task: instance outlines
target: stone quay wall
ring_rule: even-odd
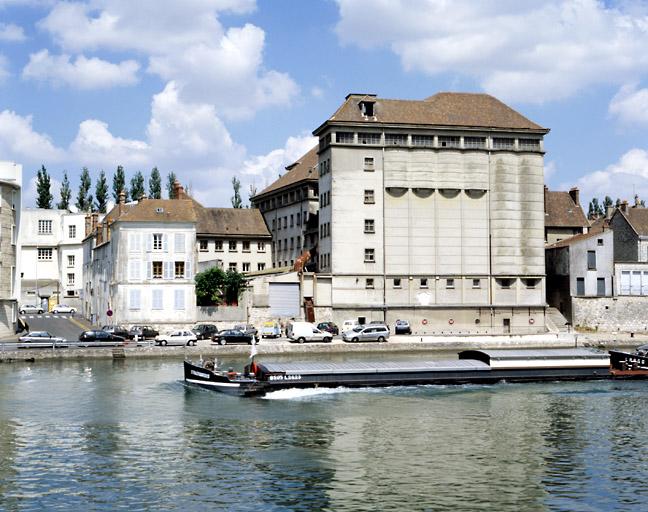
[[[617,297],[609,297],[573,298],[572,302],[574,325],[576,327],[608,332],[648,332],[648,296],[619,296]]]

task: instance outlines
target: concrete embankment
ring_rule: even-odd
[[[319,343],[299,344],[282,341],[263,341],[257,345],[257,353],[260,358],[264,355],[370,353],[418,353],[451,352],[474,348],[507,349],[546,348],[565,348],[579,346],[590,346],[604,348],[636,346],[648,342],[648,335],[635,335],[615,333],[578,334],[507,336],[440,336],[436,337],[404,336],[392,336],[388,343],[345,343],[338,339],[328,344]],[[127,344],[123,347],[90,348],[36,349],[25,348],[10,350],[0,347],[0,363],[12,363],[70,359],[131,358],[180,357],[184,356],[190,359],[213,357],[245,355],[250,354],[250,345],[214,345],[207,341],[202,341],[195,347],[137,346],[133,344]]]

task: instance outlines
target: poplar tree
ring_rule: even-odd
[[[37,204],[38,208],[51,209],[53,197],[50,190],[51,185],[49,176],[45,167],[41,165],[41,169],[37,173]]]
[[[131,180],[131,184],[130,195],[132,200],[136,201],[140,199],[145,193],[145,185],[144,178],[140,170],[135,175]]]
[[[128,201],[128,191],[126,187],[126,179],[124,170],[123,166],[119,165],[113,178],[112,192],[115,203],[119,203],[119,196],[122,191],[126,194],[125,201]]]
[[[60,195],[61,199],[57,206],[58,209],[69,210],[71,197],[71,191],[67,171],[64,171],[64,176],[60,190]]]
[[[149,197],[155,199],[161,199],[162,195],[161,187],[162,187],[161,181],[161,177],[157,167],[154,167],[151,172],[151,175],[149,181]]]
[[[101,213],[106,213],[107,208],[108,192],[108,187],[105,172],[102,170],[95,188],[95,210]]]
[[[167,175],[167,191],[169,199],[175,199],[175,192],[174,185],[177,178],[174,172],[172,172]]]
[[[231,199],[232,207],[239,209],[243,208],[240,192],[241,183],[236,177],[232,177],[232,184],[234,192],[234,196]]]
[[[80,182],[75,205],[81,211],[88,212],[92,210],[93,199],[91,194],[89,194],[91,187],[91,180],[88,169],[84,166],[80,177]]]

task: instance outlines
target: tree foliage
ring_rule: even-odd
[[[125,201],[129,201],[128,192],[126,185],[126,179],[124,169],[122,165],[118,165],[116,172],[113,178],[112,192],[115,203],[118,203],[119,199],[119,195],[122,191],[126,194]]]
[[[243,208],[243,205],[240,193],[240,189],[241,185],[240,181],[234,176],[232,179],[232,184],[234,192],[234,196],[231,199],[232,207],[238,209]]]
[[[77,199],[75,204],[79,211],[88,212],[92,211],[93,201],[93,197],[89,192],[91,188],[91,179],[87,168],[83,167],[80,179],[79,190],[78,188]]]
[[[133,201],[137,201],[143,196],[145,195],[145,184],[143,175],[141,171],[138,171],[131,180],[130,196]]]
[[[174,185],[177,179],[175,174],[174,172],[170,172],[167,176],[167,185],[166,185],[168,197],[170,199],[175,199],[175,192]]]
[[[58,209],[69,210],[71,197],[71,191],[67,171],[64,171],[64,176],[60,190],[60,195],[61,199],[57,206]]]
[[[149,182],[149,197],[153,199],[161,199],[162,195],[161,184],[161,178],[160,173],[157,168],[158,167],[153,167],[150,177]]]
[[[95,188],[95,211],[102,213],[106,213],[107,208],[108,192],[108,187],[105,173],[102,169]]]
[[[198,306],[210,306],[223,304],[230,305],[236,305],[246,286],[246,279],[245,275],[232,270],[225,271],[219,267],[213,267],[195,275],[195,287]]]
[[[50,190],[51,186],[50,177],[45,167],[41,165],[41,169],[37,173],[37,204],[38,208],[51,209],[53,197]]]

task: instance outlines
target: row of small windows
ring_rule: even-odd
[[[515,283],[516,279],[512,278],[496,278],[496,284],[501,289],[511,289]],[[529,289],[536,289],[540,282],[540,278],[525,278],[521,280],[525,287]],[[446,289],[455,289],[456,287],[457,281],[461,281],[461,278],[444,278],[444,285]],[[472,281],[471,285],[472,289],[481,289],[483,280],[478,278],[472,278],[471,281]],[[398,289],[402,287],[403,278],[394,278],[390,280],[393,288]],[[418,287],[422,289],[427,289],[429,280],[428,278],[422,278],[418,279]],[[367,278],[365,282],[365,288],[374,288],[374,278]]]
[[[288,192],[286,192],[273,198],[262,201],[259,205],[260,211],[265,211],[274,209],[278,207],[288,205],[297,201],[301,201],[307,199],[315,199],[316,197],[314,187],[304,187]]]
[[[295,246],[299,252],[301,250],[302,244],[301,237],[292,237],[276,241],[276,246],[278,251],[289,251],[289,241],[290,243],[290,250],[295,250]],[[273,254],[275,251],[275,242],[273,242]],[[294,244],[296,239],[296,245]]]
[[[335,133],[335,142],[339,144],[350,144],[373,145],[418,147],[443,148],[487,149],[490,139],[491,149],[510,150],[541,151],[541,142],[539,138],[494,137],[490,138],[481,136],[427,135],[412,135],[397,133],[387,133],[377,132],[350,132],[340,131]],[[331,141],[329,133],[320,143],[326,145]]]
[[[330,236],[331,232],[331,227],[330,223],[324,223],[320,225],[320,238],[325,238]]]
[[[320,269],[326,268],[330,268],[330,254],[320,254],[319,257],[319,263]]]
[[[328,191],[321,194],[320,195],[320,207],[324,207],[330,204],[330,191]]]
[[[200,239],[199,242],[199,250],[204,252],[209,250],[209,239]],[[228,241],[228,252],[238,252],[238,245],[237,241]],[[242,252],[251,252],[251,241],[241,241],[241,248]],[[219,252],[223,251],[223,240],[213,240],[214,247],[214,251]],[[265,242],[257,242],[256,246],[257,248],[257,252],[261,253],[265,253]]]
[[[319,164],[319,176],[321,177],[329,173],[330,173],[330,161],[328,158],[327,160],[321,161]]]
[[[151,292],[151,310],[164,310],[165,302],[164,298],[166,294],[164,289],[153,289]],[[140,310],[142,307],[141,301],[142,291],[138,289],[131,289],[129,292],[129,310]],[[173,309],[178,310],[185,310],[185,289],[180,289],[178,290],[173,290]]]
[[[251,270],[251,263],[249,262],[243,262],[241,266],[241,271],[244,272],[250,272]],[[228,270],[234,271],[238,271],[238,266],[236,262],[230,262],[228,266]],[[265,270],[265,263],[257,263],[257,269],[255,270],[260,271]]]
[[[38,235],[47,235],[52,234],[53,226],[53,221],[48,219],[38,219]],[[77,225],[68,225],[68,238],[72,239],[76,237],[77,229]]]
[[[283,225],[283,229],[287,229],[288,227],[301,226],[303,218],[304,223],[308,221],[308,216],[306,211],[303,212],[303,217],[301,213],[287,215],[276,219],[272,219],[272,231],[277,231],[282,229],[282,223]],[[323,201],[320,195],[320,203]]]

